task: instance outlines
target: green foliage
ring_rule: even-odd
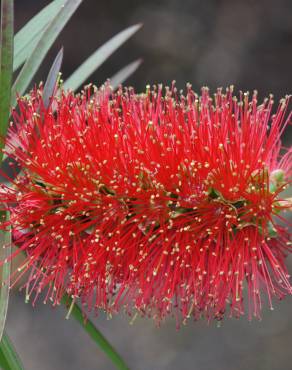
[[[37,43],[34,49],[26,61],[17,78],[12,88],[12,106],[16,106],[16,95],[17,93],[21,95],[24,94],[30,83],[35,74],[43,61],[47,53],[54,42],[64,27],[80,4],[81,4],[82,0],[67,0],[64,4],[61,9],[49,24],[45,31]]]
[[[10,95],[12,79],[13,55],[13,43],[14,11],[13,7],[14,5],[12,0],[2,0],[1,5],[1,24],[0,28],[1,32],[0,61],[0,152],[0,164],[4,155],[2,151],[4,144],[3,136],[5,137],[8,125],[10,106]],[[0,302],[0,340],[1,340],[5,325],[9,298],[10,268],[10,261],[8,260],[11,250],[11,235],[9,231],[0,231],[0,259],[3,261],[7,261],[2,268],[1,279]],[[1,212],[0,216],[5,218],[9,216]]]
[[[35,16],[15,35],[14,40],[14,55],[13,70],[16,71],[27,59],[33,51],[44,33],[50,22],[55,18],[62,7],[64,0],[55,0],[48,5],[44,8]]]
[[[117,352],[103,335],[98,330],[90,319],[84,317],[82,311],[79,307],[73,300],[72,298],[65,294],[61,302],[66,305],[69,309],[68,313],[67,318],[71,315],[77,320],[82,327],[89,335],[94,341],[107,355],[112,361],[115,365],[117,369],[124,370],[129,370],[126,364],[122,358]]]
[[[3,370],[22,370],[24,369],[20,359],[17,353],[14,348],[10,339],[6,333],[4,333],[2,340],[0,344],[0,365]]]
[[[12,72],[13,64],[13,38],[14,16],[13,7],[14,5],[12,0],[2,0],[1,5],[1,20],[0,65],[0,152],[0,164],[3,156],[2,149],[4,145],[3,137],[5,137],[8,125],[10,108],[10,98],[12,78],[13,70]]]
[[[60,73],[62,63],[63,59],[63,48],[61,48],[61,49],[57,55],[51,68],[48,75],[43,91],[43,96],[44,106],[47,108],[49,106],[50,100],[55,91],[56,86]]]
[[[78,67],[76,71],[65,81],[64,86],[65,89],[72,89],[73,91],[77,90],[98,67],[107,60],[112,53],[113,53],[124,43],[131,37],[141,28],[142,24],[137,24],[126,29],[116,35],[103,45],[94,52],[82,65]]]
[[[9,297],[10,273],[11,267],[11,263],[9,258],[11,253],[11,235],[10,231],[6,231],[0,230],[0,261],[5,261],[2,267],[1,276],[0,302],[0,342],[4,331],[7,313]],[[5,212],[1,212],[1,220],[2,222],[8,219],[9,214]]]
[[[124,67],[120,70],[114,75],[110,78],[111,85],[113,89],[115,89],[126,80],[138,69],[142,62],[142,61],[143,60],[139,59],[133,62],[132,62]]]

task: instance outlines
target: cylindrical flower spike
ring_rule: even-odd
[[[24,251],[27,259],[19,268],[18,277],[29,271],[26,286],[27,296],[37,298],[40,292],[46,291],[45,299],[58,303],[65,291],[83,302],[90,309],[101,308],[110,313],[119,311],[123,306],[129,312],[137,311],[159,321],[169,315],[174,315],[179,323],[188,318],[222,319],[225,314],[238,317],[248,311],[248,317],[260,317],[263,293],[267,295],[270,306],[274,297],[281,298],[292,292],[284,257],[291,251],[290,233],[281,212],[290,207],[281,198],[281,192],[288,185],[292,172],[292,150],[287,150],[282,156],[280,137],[291,118],[288,108],[289,98],[281,100],[274,116],[272,96],[258,106],[256,91],[250,99],[248,93],[234,97],[231,87],[224,92],[219,88],[212,98],[207,88],[203,88],[199,97],[188,84],[186,95],[179,94],[174,85],[163,90],[162,86],[147,87],[145,93],[136,94],[132,88],[120,89],[115,93],[106,85],[100,89],[87,89],[79,95],[64,91],[59,98],[53,98],[48,109],[43,108],[42,91],[33,91],[29,97],[19,99],[19,109],[15,111],[7,145],[9,154],[22,168],[22,172],[10,186],[3,186],[0,197],[3,207],[11,212],[10,222],[1,227],[11,226],[18,253]]]

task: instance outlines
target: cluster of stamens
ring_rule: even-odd
[[[9,186],[4,186],[0,198],[11,214],[10,221],[2,224],[13,228],[14,243],[26,254],[26,261],[19,267],[18,278],[29,271],[26,286],[27,298],[36,292],[34,300],[46,289],[45,302],[49,299],[58,304],[65,291],[91,309],[104,309],[110,314],[124,308],[129,312],[136,311],[159,320],[173,313],[179,322],[190,317],[222,318],[228,306],[230,315],[238,317],[244,313],[243,289],[246,284],[249,318],[253,315],[259,317],[262,303],[262,291],[266,292],[271,306],[273,296],[280,297],[292,292],[283,258],[291,249],[290,236],[285,225],[281,225],[276,221],[284,218],[279,213],[289,207],[281,198],[281,193],[288,184],[291,173],[291,149],[280,158],[280,135],[290,120],[287,110],[289,97],[282,101],[275,115],[271,116],[273,101],[271,97],[258,106],[256,92],[249,101],[248,94],[240,94],[239,100],[233,96],[231,87],[224,94],[220,88],[212,99],[207,88],[203,88],[201,96],[196,95],[188,84],[185,97],[174,85],[164,91],[161,86],[146,89],[145,93],[137,94],[130,88],[114,93],[107,85],[98,90],[87,89],[79,95],[67,92],[53,99],[48,109],[43,107],[41,91],[34,91],[30,97],[19,99],[19,111],[14,112],[14,120],[7,143],[7,153],[23,168],[21,173]]]

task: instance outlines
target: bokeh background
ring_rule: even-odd
[[[204,0],[145,0],[85,0],[48,55],[46,61],[36,77],[36,81],[45,79],[51,63],[63,44],[65,55],[62,71],[65,80],[86,57],[116,33],[133,24],[143,21],[144,27],[105,63],[89,80],[99,85],[123,66],[140,57],[144,60],[142,66],[127,82],[139,90],[144,90],[145,85],[160,82],[168,84],[175,79],[179,88],[183,88],[186,82],[191,82],[195,90],[199,90],[200,86],[207,85],[212,88],[234,84],[237,89],[250,90],[257,89],[261,98],[272,92],[277,100],[284,95],[291,93],[292,77],[292,0]],[[152,321],[138,318],[132,326],[129,318],[122,314],[109,320],[102,313],[94,319],[97,325],[125,358],[132,370],[288,370],[292,368],[292,299],[288,297],[284,302],[275,302],[275,310],[264,309],[262,321],[248,322],[246,318],[238,320],[226,320],[219,329],[215,323],[190,322],[178,332],[172,320],[167,321],[161,328],[157,328]],[[24,292],[13,291],[9,307],[7,330],[16,346],[27,370],[95,370],[114,370],[112,364],[87,336],[73,319],[65,320],[66,311],[62,306],[54,309],[39,302],[35,308],[24,302]],[[41,0],[16,0],[16,31],[49,1]],[[291,143],[291,129],[285,137],[285,144]],[[288,262],[292,271],[291,258]]]

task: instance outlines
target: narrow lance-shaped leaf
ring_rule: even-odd
[[[4,333],[2,340],[0,344],[0,363],[1,369],[6,370],[22,370],[24,369],[20,359],[10,339],[6,333]]]
[[[6,230],[0,230],[0,261],[4,262],[2,266],[1,277],[0,302],[0,342],[4,331],[7,313],[9,297],[10,273],[11,267],[11,263],[9,258],[11,253],[11,235],[10,230],[4,231]],[[0,222],[6,221],[9,216],[8,212],[4,212],[2,211],[0,215],[1,217]]]
[[[26,60],[32,52],[42,36],[43,36],[45,30],[48,25],[61,9],[64,3],[64,0],[55,0],[48,5],[44,8],[36,15],[15,35],[14,40],[14,55],[13,70],[16,71]]]
[[[16,102],[16,93],[22,95],[26,90],[33,77],[37,71],[51,46],[54,42],[59,34],[71,17],[80,4],[81,4],[82,0],[67,0],[61,10],[53,19],[45,30],[43,35],[37,44],[35,48],[27,60],[20,72],[13,86],[12,91],[12,106],[15,106]]]
[[[0,61],[0,163],[2,162],[4,141],[8,125],[10,108],[10,93],[12,78],[13,54],[13,38],[14,16],[14,4],[12,0],[2,0],[1,5],[1,38]],[[10,272],[10,262],[8,259],[11,249],[11,236],[9,231],[2,231],[0,233],[0,260],[5,262],[2,268],[1,279],[0,302],[0,340],[1,340],[5,325],[9,296]],[[4,217],[4,222],[9,215],[2,211],[0,222]]]
[[[43,91],[43,101],[46,108],[49,106],[50,100],[50,99],[53,95],[55,91],[56,86],[60,71],[63,59],[63,48],[61,48],[61,49],[57,55],[51,68],[48,75]]]
[[[139,59],[127,65],[120,70],[114,75],[110,78],[110,83],[113,89],[115,89],[126,80],[138,69],[142,62],[142,59]]]
[[[1,5],[1,20],[0,65],[0,164],[3,156],[2,150],[4,143],[3,137],[5,137],[8,125],[10,110],[10,95],[12,79],[13,53],[13,45],[14,11],[14,7],[13,0],[2,0]]]
[[[132,36],[141,28],[142,24],[137,24],[126,29],[116,35],[103,45],[99,48],[64,82],[64,88],[67,89],[69,88],[75,91],[75,90],[79,88],[96,69],[115,51]]]
[[[122,358],[108,341],[100,332],[95,326],[91,320],[87,319],[85,320],[82,311],[78,305],[74,302],[72,298],[66,294],[63,296],[62,303],[65,304],[69,309],[69,313],[67,319],[71,315],[77,320],[82,327],[89,335],[94,341],[107,355],[115,365],[117,369],[124,370],[130,370]]]
[[[51,68],[48,75],[43,91],[43,98],[44,104],[46,108],[49,106],[51,96],[53,95],[60,71],[61,66],[63,58],[63,48],[61,48],[61,49],[57,55]],[[8,162],[14,161],[12,160],[14,159],[7,157],[7,153],[10,153],[11,149],[8,145],[5,148],[5,152],[3,157],[2,166],[2,170],[8,167]],[[10,178],[13,180],[18,174],[20,170],[20,169],[19,165],[17,165]]]

